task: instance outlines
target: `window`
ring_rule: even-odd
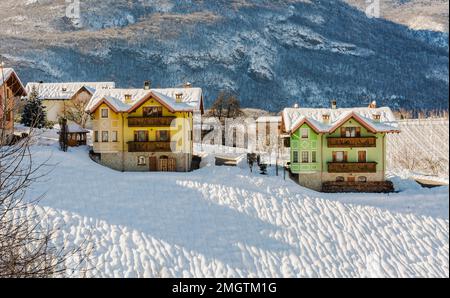
[[[341,130],[341,136],[344,137],[351,138],[356,137],[360,137],[360,128],[358,127],[343,127]]]
[[[143,110],[143,116],[146,117],[162,117],[162,107],[144,107]]]
[[[367,182],[367,177],[363,176],[359,176],[361,177],[358,177],[358,182],[365,183]]]
[[[345,182],[345,178],[341,176],[337,176],[339,177],[336,177],[336,182]]]
[[[146,164],[146,157],[144,156],[138,156],[138,166],[145,166]]]
[[[365,163],[367,160],[367,155],[366,151],[358,151],[358,162],[363,163]]]
[[[148,131],[135,131],[135,142],[148,142],[149,138],[148,135]]]
[[[157,141],[163,142],[167,142],[170,141],[170,136],[169,131],[165,130],[160,130],[162,131],[157,131]]]
[[[302,151],[302,163],[309,163],[309,152],[307,151]]]
[[[312,151],[311,161],[312,163],[316,163],[317,161],[317,153],[316,151]]]
[[[309,137],[309,129],[307,128],[302,128],[301,131],[301,138],[304,139],[308,139]]]
[[[130,103],[132,100],[132,95],[130,94],[126,94],[124,95],[125,101],[126,103]]]
[[[109,142],[109,135],[108,131],[102,131],[102,142]]]
[[[113,142],[118,142],[118,132],[116,131],[112,131],[111,140]]]
[[[6,115],[6,119],[4,119],[8,122],[11,121],[12,117],[12,112],[10,111],[8,112],[7,110]]]
[[[107,109],[101,109],[101,118],[108,118],[109,110]]]
[[[299,158],[298,151],[293,151],[293,163],[297,163],[299,162]]]
[[[334,151],[333,154],[333,162],[347,162],[347,152],[343,151]]]
[[[99,133],[100,132],[96,131],[94,133],[94,142],[99,142]]]

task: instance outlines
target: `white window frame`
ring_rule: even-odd
[[[104,143],[108,143],[109,141],[109,131],[102,131],[101,138],[101,142]],[[107,139],[105,142],[104,138],[105,132],[106,134],[106,139]]]
[[[300,131],[300,138],[303,139],[309,139],[309,128],[301,128]],[[304,132],[306,132],[306,137],[304,137]]]
[[[111,142],[117,143],[118,141],[118,131],[112,131],[111,134]]]
[[[301,151],[301,163],[305,163],[310,163],[310,160],[309,151]],[[307,162],[306,160],[306,162],[304,161],[304,157],[306,157]]]
[[[138,159],[137,164],[139,166],[146,166],[147,164],[147,158],[144,156],[138,156],[137,159]]]
[[[101,108],[100,113],[100,117],[103,119],[108,119],[109,117],[109,109],[107,108]],[[103,112],[106,111],[106,117],[103,116]]]
[[[312,151],[311,154],[311,163],[317,163],[317,151]],[[315,158],[313,158],[314,156],[315,154]]]

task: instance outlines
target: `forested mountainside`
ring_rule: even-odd
[[[417,31],[384,19],[368,18],[364,11],[339,0],[282,0],[278,1],[260,0],[215,0],[193,1],[180,0],[102,1],[86,0],[81,2],[80,18],[66,16],[65,0],[1,0],[0,5],[0,54],[7,65],[15,68],[24,81],[116,81],[119,87],[141,87],[144,80],[151,80],[154,87],[178,86],[187,81],[204,89],[208,106],[220,90],[236,91],[242,101],[242,106],[276,111],[299,102],[301,106],[328,106],[331,99],[337,99],[340,106],[364,105],[372,100],[398,108],[443,108],[448,106],[448,34],[443,32]]]

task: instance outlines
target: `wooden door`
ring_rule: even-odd
[[[172,158],[171,158],[169,159],[168,160],[168,171],[172,172],[176,172],[176,160]]]
[[[150,157],[149,160],[150,171],[155,172],[158,170],[157,165],[157,157]]]
[[[358,162],[363,163],[365,163],[367,160],[367,155],[366,151],[359,151],[358,154]]]
[[[160,171],[163,172],[167,172],[168,170],[168,159],[160,159]]]

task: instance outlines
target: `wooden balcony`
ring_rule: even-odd
[[[343,138],[341,137],[335,138],[329,137],[331,138],[327,138],[328,146],[330,148],[349,148],[370,147],[376,147],[376,142],[377,138],[375,137],[367,137]]]
[[[331,193],[388,193],[396,191],[393,184],[391,181],[387,181],[359,182],[336,182],[330,181],[332,182],[324,182],[322,185],[322,192]]]
[[[170,126],[173,120],[177,118],[173,117],[129,117],[128,120],[128,127],[166,127]]]
[[[171,152],[171,142],[128,142],[128,152]]]
[[[346,162],[341,163],[337,162],[332,162],[328,163],[328,172],[331,173],[376,173],[376,169],[377,163],[375,162],[358,163]]]

